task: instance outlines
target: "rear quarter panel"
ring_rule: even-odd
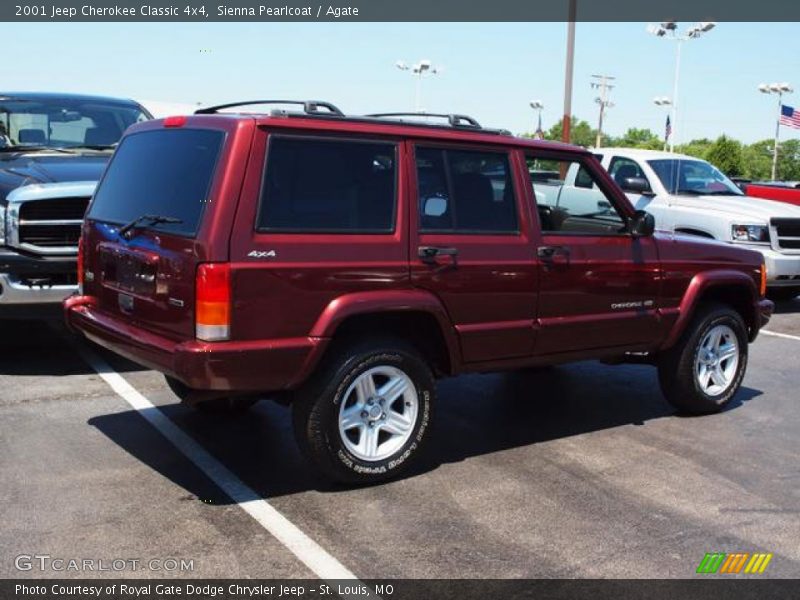
[[[234,303],[232,326],[232,338],[238,340],[258,340],[308,336],[329,305],[343,295],[369,291],[410,289],[409,277],[407,212],[404,201],[408,182],[404,146],[400,137],[380,136],[379,140],[397,143],[396,213],[394,233],[380,234],[278,233],[256,231],[256,221],[270,133],[267,128],[259,128],[254,138],[254,143],[245,178],[241,202],[235,218],[230,247],[230,259],[232,267]],[[292,132],[282,128],[279,135],[302,135],[301,131]]]

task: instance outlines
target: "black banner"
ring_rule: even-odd
[[[48,22],[61,21],[155,22],[174,21],[207,22],[336,21],[375,22],[384,21],[407,22],[471,22],[568,21],[570,0],[356,0],[336,0],[324,3],[309,0],[154,0],[17,0],[0,4],[0,21]],[[763,21],[800,21],[800,3],[792,0],[639,0],[575,0],[576,20],[600,22],[617,21]]]
[[[798,580],[773,580],[759,578],[699,576],[688,580],[552,580],[374,580],[352,581],[286,580],[170,580],[166,579],[148,580],[0,580],[0,598],[19,600],[33,599],[44,600],[201,600],[307,600],[325,598],[404,600],[492,600],[496,599],[579,600],[719,600],[765,600],[794,598],[798,593]]]

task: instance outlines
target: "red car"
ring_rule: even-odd
[[[745,373],[749,345],[772,313],[772,303],[764,299],[765,272],[760,253],[693,237],[653,234],[653,218],[635,210],[591,153],[572,146],[516,138],[504,131],[484,129],[470,117],[438,114],[442,124],[421,123],[418,115],[389,114],[350,118],[323,102],[298,102],[303,110],[253,114],[222,113],[237,104],[135,125],[122,140],[92,200],[83,227],[80,260],[81,292],[65,301],[67,324],[98,344],[163,373],[177,396],[200,409],[241,410],[265,394],[292,404],[295,433],[303,452],[331,479],[366,483],[394,476],[412,462],[428,437],[439,377],[590,359],[657,364],[664,395],[680,410],[696,413],[718,412],[737,392]],[[587,209],[576,215],[536,200],[530,173],[564,173],[571,163],[579,163]]]

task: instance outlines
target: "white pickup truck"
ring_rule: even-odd
[[[786,299],[800,294],[800,206],[745,196],[735,184],[708,162],[685,155],[646,150],[615,148],[604,148],[595,151],[595,155],[616,182],[626,193],[637,209],[645,210],[654,216],[657,230],[696,235],[730,243],[745,245],[764,254],[768,275],[768,287],[772,296]],[[577,163],[573,163],[567,171],[563,182],[532,177],[537,202],[569,215],[596,214],[609,203],[588,177],[583,176]]]

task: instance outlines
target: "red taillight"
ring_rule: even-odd
[[[83,296],[84,290],[84,236],[80,235],[78,242],[77,270],[78,293]]]
[[[226,263],[205,263],[198,266],[196,278],[196,304],[195,308],[196,338],[206,341],[218,341],[230,339],[231,288],[230,281],[230,265]]]
[[[176,116],[169,116],[164,119],[164,127],[181,127],[185,125],[187,121],[187,117],[183,115],[178,115]]]

